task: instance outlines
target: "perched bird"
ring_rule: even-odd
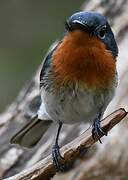
[[[36,116],[19,132],[11,139],[11,143],[15,143],[27,147],[33,147],[37,143],[53,121],[58,122],[58,129],[55,144],[53,147],[52,152],[53,162],[58,170],[60,168],[59,159],[62,158],[59,149],[58,140],[60,131],[63,123],[91,122],[93,122],[92,134],[94,138],[98,138],[101,143],[100,134],[107,135],[102,129],[100,125],[100,121],[106,108],[113,97],[117,84],[116,58],[118,54],[118,48],[111,28],[106,18],[102,14],[95,12],[78,12],[69,17],[66,23],[66,30],[63,37],[53,49],[49,53],[45,59],[40,74],[40,91],[42,102]]]

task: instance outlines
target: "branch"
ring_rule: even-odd
[[[61,150],[62,155],[63,155],[65,160],[61,160],[61,163],[64,165],[70,164],[76,160],[79,156],[83,150],[90,148],[97,140],[94,140],[92,137],[91,128],[90,128],[70,143],[64,146]],[[44,179],[46,180],[50,178],[56,174],[56,171],[52,163],[52,158],[53,157],[49,156],[47,157],[36,164],[29,169],[22,172],[16,175],[6,179],[4,180],[25,180],[29,179],[33,180],[40,179]],[[105,132],[108,132],[125,117],[128,113],[122,108],[119,109],[115,111],[104,119],[102,120],[101,125],[101,126]]]

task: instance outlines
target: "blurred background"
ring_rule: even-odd
[[[63,1],[59,0],[50,1],[50,0],[45,1],[41,0],[35,1],[26,0],[28,1],[22,0],[13,0],[9,1],[1,0],[0,3],[0,112],[2,112],[6,106],[12,102],[16,97],[19,91],[23,86],[23,85],[29,81],[34,73],[41,62],[43,57],[47,51],[48,47],[59,37],[62,35],[66,18],[75,12],[79,10],[84,0],[77,1],[71,0],[67,0]]]

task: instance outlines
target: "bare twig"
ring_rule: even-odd
[[[44,179],[46,180],[55,175],[56,171],[52,163],[52,159],[51,156],[49,156],[47,157],[36,164],[29,169],[22,172],[12,177],[5,179],[8,180],[29,180]],[[71,164],[80,154],[83,149],[87,149],[91,147],[97,140],[94,140],[92,137],[91,128],[89,129],[83,133],[77,138],[70,143],[65,146],[61,149],[61,152],[64,157],[65,160],[61,160],[63,161],[61,163],[65,165],[67,164]],[[104,131],[107,132],[109,131],[124,118],[127,114],[127,112],[122,108],[120,108],[105,118],[101,123],[101,125]]]

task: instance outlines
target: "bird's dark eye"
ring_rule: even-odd
[[[98,35],[100,39],[104,39],[106,34],[106,27],[103,27],[99,30]]]

